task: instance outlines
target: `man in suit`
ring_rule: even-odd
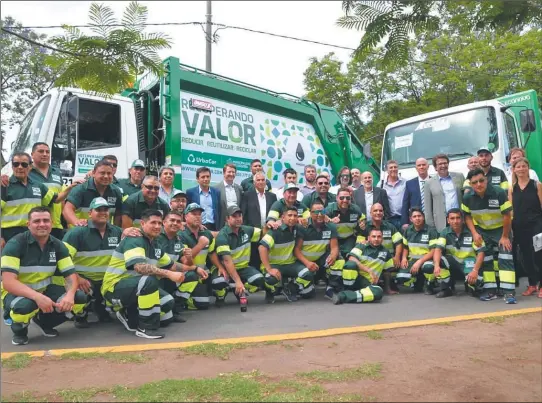
[[[366,171],[362,173],[361,177],[362,185],[354,191],[354,203],[358,205],[369,222],[371,221],[370,214],[372,204],[380,203],[384,209],[384,219],[388,218],[390,214],[389,202],[386,190],[384,189],[373,186],[373,177],[371,172]]]
[[[217,185],[214,188],[220,192],[220,211],[218,225],[218,230],[225,226],[227,208],[231,206],[236,206],[240,208],[243,195],[243,191],[242,187],[234,182],[236,175],[236,165],[229,163],[223,166],[223,173],[224,179]]]
[[[428,161],[424,158],[420,158],[416,160],[416,169],[419,176],[407,181],[403,199],[401,217],[401,225],[403,230],[409,226],[409,210],[413,207],[421,207],[425,214],[425,207],[424,192],[425,182],[429,179],[428,174]]]
[[[449,172],[449,157],[445,154],[437,154],[432,160],[437,173],[425,183],[424,191],[425,211],[426,222],[430,226],[434,226],[440,233],[447,225],[446,217],[449,210],[453,208],[460,208],[462,201],[462,189],[465,178],[462,173]]]
[[[221,194],[219,190],[210,187],[211,175],[211,170],[207,167],[199,167],[196,172],[196,179],[199,185],[195,187],[186,190],[187,200],[188,204],[192,203],[196,203],[202,207],[204,211],[202,215],[202,223],[209,231],[217,231],[220,214],[220,200]]]

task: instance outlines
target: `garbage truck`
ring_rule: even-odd
[[[401,177],[407,179],[417,176],[415,161],[422,156],[430,162],[430,175],[436,174],[430,159],[438,153],[446,153],[450,159],[449,170],[467,175],[467,159],[477,154],[477,150],[483,146],[488,147],[493,155],[492,165],[504,170],[508,165],[507,157],[511,148],[516,147],[525,148],[527,156],[538,177],[542,178],[542,131],[540,106],[535,90],[530,90],[492,100],[482,101],[435,111],[394,122],[387,126],[384,133],[381,162],[381,168],[384,173],[386,161],[394,160],[398,162]]]
[[[275,188],[283,185],[282,172],[291,167],[300,173],[298,182],[303,183],[303,168],[309,164],[315,165],[318,172],[328,172],[333,179],[342,166],[355,167],[372,172],[376,182],[379,176],[379,168],[371,156],[369,146],[363,144],[335,109],[312,101],[285,93],[279,93],[183,64],[175,56],[163,60],[164,75],[158,76],[148,73],[141,76],[133,86],[120,94],[108,97],[101,97],[73,88],[53,88],[38,100],[22,121],[18,135],[12,147],[12,151],[30,151],[33,144],[39,141],[47,143],[51,147],[52,163],[60,167],[66,183],[83,176],[105,155],[112,154],[119,159],[117,177],[127,177],[130,163],[137,158],[146,162],[148,172],[157,172],[160,166],[169,165],[175,169],[175,187],[185,189],[196,184],[196,170],[204,166],[211,168],[213,183],[222,180],[222,168],[227,162],[236,164],[238,182],[250,175],[250,161],[257,158],[261,160],[265,174]],[[3,168],[9,175],[10,164]]]

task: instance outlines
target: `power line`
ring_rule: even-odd
[[[19,27],[15,26],[9,26],[4,28],[15,29],[45,29],[62,28],[66,25],[76,28],[82,28],[105,27],[124,27],[124,24],[107,24],[101,25],[91,24],[77,25],[65,24],[63,25],[52,25],[30,26],[23,26]],[[136,24],[142,26],[174,26],[191,25],[195,25],[204,24],[201,22],[168,22],[154,23],[150,23]]]
[[[2,27],[1,29],[2,31],[15,36],[21,39],[34,45],[49,49],[58,52],[66,54],[77,57],[84,57],[85,55],[68,51],[61,49],[59,49],[49,45],[35,41],[25,36]]]

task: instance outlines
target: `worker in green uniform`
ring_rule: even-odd
[[[192,305],[201,310],[208,309],[209,304],[209,300],[206,287],[203,283],[208,279],[208,273],[204,268],[196,265],[184,265],[185,270],[185,278],[183,282],[179,283],[174,283],[170,280],[166,278],[161,279],[161,287],[175,298],[174,312],[180,315],[184,307],[188,306],[190,299]],[[160,246],[170,257],[173,262],[183,262],[182,258],[184,254],[184,246],[183,241],[178,233],[181,226],[183,213],[177,210],[172,210],[166,214],[164,218],[162,231],[156,240]]]
[[[148,209],[158,210],[164,215],[170,211],[169,204],[158,196],[160,187],[158,178],[154,176],[147,176],[143,179],[141,191],[134,193],[125,200],[122,207],[122,229],[133,227],[140,228],[141,213]]]
[[[265,276],[266,286],[270,292],[266,294],[267,302],[274,303],[274,296],[280,291],[286,298],[290,302],[297,301],[297,293],[303,298],[310,298],[314,296],[313,274],[309,269],[299,262],[297,262],[293,253],[298,229],[298,207],[292,205],[285,208],[282,214],[280,227],[269,231],[265,234],[260,242],[259,251],[262,264],[261,269],[266,272]],[[288,279],[294,279],[294,283],[289,281],[285,284]]]
[[[255,188],[254,183],[254,175],[258,172],[263,172],[262,162],[258,159],[253,159],[250,164],[251,176],[247,177],[248,178],[243,179],[240,185],[245,193],[246,192]],[[271,191],[272,189],[271,183],[269,179],[265,179],[266,181],[266,186],[265,191]]]
[[[282,224],[280,219],[284,211],[288,208],[295,207],[298,213],[299,223],[305,225],[310,215],[308,207],[297,200],[297,194],[299,187],[293,183],[285,183],[284,189],[283,198],[273,203],[270,209],[266,220],[266,224],[269,229],[278,229]]]
[[[433,258],[434,268],[433,274],[435,279],[440,283],[440,290],[435,297],[440,298],[448,297],[452,295],[450,284],[453,280],[451,270],[463,273],[465,280],[465,290],[475,297],[481,290],[483,280],[481,271],[485,264],[486,250],[484,242],[480,247],[474,244],[472,234],[464,224],[463,215],[458,207],[448,210],[447,217],[447,221],[449,225],[441,233],[435,245],[435,249]],[[491,263],[492,258],[490,254],[489,268],[492,268]]]
[[[336,202],[336,195],[329,192],[330,186],[330,182],[327,176],[323,175],[319,175],[316,179],[316,190],[304,196],[301,203],[308,207],[310,209],[313,202],[318,201],[322,203],[326,207],[331,203]]]
[[[185,278],[184,272],[186,268],[182,264],[173,262],[167,253],[158,244],[157,239],[162,227],[162,213],[156,210],[147,210],[142,213],[141,220],[141,230],[143,236],[134,237],[126,236],[119,244],[113,253],[103,280],[101,291],[108,307],[113,308],[117,317],[127,330],[142,338],[155,339],[163,338],[165,334],[159,330],[159,326],[165,326],[174,321],[182,322],[182,319],[173,314],[174,297],[159,287],[159,279],[166,278],[176,283],[182,283]]]
[[[485,242],[488,254],[493,254],[493,261],[497,260],[496,273],[494,265],[491,269],[484,267],[482,275],[484,283],[484,292],[480,299],[486,301],[496,299],[499,291],[503,293],[506,304],[515,304],[515,272],[512,254],[512,247],[510,239],[512,205],[507,199],[507,194],[502,188],[489,184],[487,179],[482,169],[475,169],[467,174],[474,192],[466,193],[461,209],[465,214],[465,222],[472,234],[475,245],[479,247]],[[497,283],[497,273],[499,283]]]
[[[185,192],[181,190],[176,189],[174,191],[170,201],[170,209],[172,210],[176,210],[183,214],[181,215],[182,221],[181,230],[183,230],[185,221],[184,216],[184,211],[187,205],[187,197]]]
[[[336,305],[344,303],[364,303],[380,301],[383,295],[383,290],[378,284],[379,278],[383,271],[388,270],[393,267],[393,261],[392,256],[389,252],[382,244],[382,229],[373,228],[369,231],[367,244],[357,244],[348,255],[348,260],[345,265],[343,271],[343,278],[345,289],[333,295],[332,302]]]
[[[119,244],[122,234],[122,229],[109,223],[110,218],[108,201],[101,197],[92,200],[90,205],[89,218],[86,226],[79,226],[71,228],[64,237],[63,241],[67,248],[74,263],[78,277],[79,288],[94,300],[93,307],[100,322],[110,322],[110,317],[106,309],[101,290],[102,282],[113,252]],[[86,315],[75,318],[75,326],[79,328],[89,327]]]
[[[298,226],[297,236],[294,251],[294,255],[298,261],[310,270],[314,276],[314,283],[317,284],[320,279],[326,281],[326,286],[325,297],[331,300],[334,292],[338,292],[342,286],[342,270],[345,263],[344,259],[339,259],[340,254],[339,250],[338,237],[336,225],[330,222],[326,222],[326,217],[324,213],[324,204],[320,201],[315,200],[312,204],[311,209],[311,216],[307,227]]]
[[[425,217],[421,208],[417,207],[412,207],[409,211],[409,215],[411,223],[405,230],[403,238],[403,250],[402,254],[401,267],[398,272],[397,277],[398,284],[404,286],[412,288],[417,291],[425,291],[425,295],[432,295],[436,292],[431,281],[434,268],[433,261],[434,248],[439,235],[437,231],[434,227],[429,227],[425,222]]]
[[[144,162],[139,159],[135,159],[132,163],[128,172],[129,177],[122,179],[118,180],[117,184],[122,191],[123,195],[123,202],[131,195],[140,191],[141,189],[142,182],[145,177],[146,171],[146,167]]]
[[[215,294],[215,304],[219,307],[223,305],[229,284],[227,280],[227,272],[219,260],[215,250],[215,240],[212,233],[202,226],[202,216],[203,208],[196,203],[190,203],[185,209],[184,214],[186,223],[185,229],[179,232],[185,251],[183,258],[187,265],[195,265],[204,269],[210,276],[204,283],[200,278],[200,283],[206,287],[207,293],[197,292],[195,296],[190,297],[186,295],[188,299],[187,308],[192,310],[197,309],[201,306],[209,306],[209,299],[208,295]]]
[[[219,232],[216,239],[216,252],[227,272],[228,276],[235,284],[235,294],[238,299],[246,290],[250,293],[254,293],[260,290],[266,290],[264,277],[261,271],[249,265],[251,254],[251,244],[259,242],[261,235],[261,229],[249,226],[243,225],[243,217],[241,209],[238,206],[234,205],[227,208],[226,224]]]
[[[69,226],[86,225],[90,208],[90,204],[95,197],[103,197],[108,203],[110,207],[109,212],[113,222],[116,226],[121,226],[122,193],[118,187],[112,184],[113,170],[111,164],[103,160],[95,164],[92,175],[86,182],[75,187],[68,197],[63,209],[63,215]]]
[[[384,290],[385,294],[394,295],[398,293],[397,286],[395,280],[397,271],[400,267],[403,247],[403,238],[401,234],[394,225],[384,219],[384,210],[382,204],[376,203],[371,206],[370,214],[371,218],[371,223],[362,222],[360,234],[357,238],[357,243],[366,243],[368,238],[369,231],[373,228],[382,229],[383,240],[382,244],[393,257],[394,265],[390,270],[386,270],[382,275]]]
[[[360,223],[366,218],[357,205],[352,203],[352,197],[349,188],[340,188],[337,194],[337,202],[329,204],[325,211],[326,216],[330,218],[332,223],[336,224],[338,233],[340,253],[344,258],[352,249],[355,245],[357,236],[360,231]]]
[[[9,179],[7,187],[2,186],[1,193],[1,200],[2,218],[1,222],[2,236],[0,247],[7,241],[16,235],[26,231],[27,230],[28,214],[32,208],[40,206],[51,206],[56,202],[62,201],[66,198],[73,186],[67,188],[58,194],[48,188],[42,183],[36,182],[28,177],[32,167],[32,159],[28,153],[13,153],[11,164],[13,169],[13,174]]]
[[[62,241],[50,236],[52,225],[51,212],[45,207],[33,207],[28,214],[28,230],[11,238],[3,248],[0,263],[2,278],[2,302],[4,310],[4,319],[11,319],[11,329],[13,333],[12,344],[17,345],[23,345],[28,344],[28,325],[31,320],[37,325],[44,336],[49,337],[56,337],[59,333],[54,328],[75,315],[80,316],[84,314],[87,297],[82,291],[78,291],[78,280],[72,260],[66,247]],[[66,278],[66,288],[52,283],[51,279],[56,271]]]

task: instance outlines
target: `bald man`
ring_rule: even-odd
[[[355,168],[354,168],[352,169],[351,170],[352,182],[351,187],[355,190],[362,186],[363,186],[361,179],[361,173],[359,169]]]
[[[425,182],[429,179],[428,172],[429,167],[428,162],[425,158],[420,158],[416,160],[416,169],[418,176],[406,182],[406,187],[403,198],[401,217],[401,225],[403,230],[410,224],[409,217],[409,210],[413,207],[420,207],[425,212],[424,188]]]
[[[473,156],[469,158],[467,164],[469,172],[470,171],[480,167],[479,157],[477,156]]]
[[[363,213],[367,218],[368,222],[371,222],[370,213],[371,206],[376,203],[379,203],[383,205],[385,220],[390,216],[390,210],[388,196],[386,190],[379,187],[373,187],[373,177],[372,172],[366,171],[361,174],[362,185],[354,191],[354,203],[358,205]]]

